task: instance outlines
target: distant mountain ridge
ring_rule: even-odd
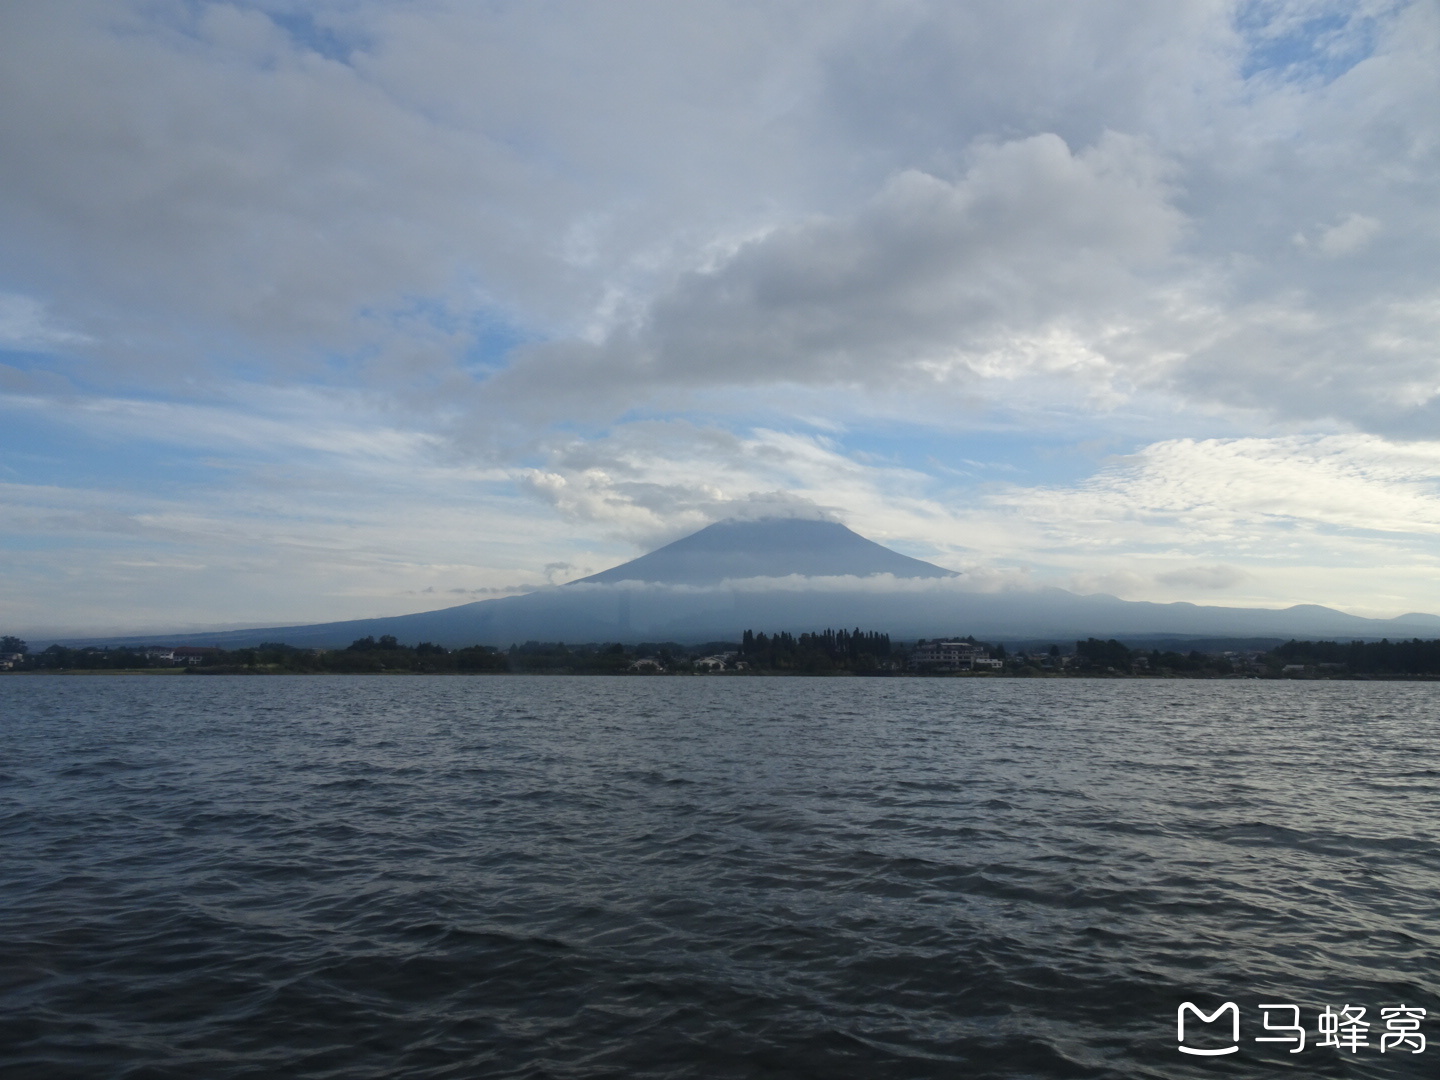
[[[276,640],[303,647],[342,647],[361,637],[392,634],[404,643],[433,642],[449,647],[483,644],[503,647],[529,640],[578,642],[738,640],[744,629],[802,632],[836,626],[887,632],[899,639],[971,634],[992,641],[1072,641],[1078,638],[1302,638],[1359,639],[1440,637],[1440,616],[1416,613],[1389,620],[1367,619],[1316,605],[1300,605],[1281,610],[1124,601],[1109,595],[1082,596],[1054,587],[989,592],[974,590],[960,574],[881,546],[832,521],[775,518],[717,523],[627,563],[573,582],[524,594],[402,616],[244,630],[63,640],[68,644],[190,644],[238,648]]]

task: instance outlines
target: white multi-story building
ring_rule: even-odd
[[[975,670],[977,660],[988,660],[982,647],[971,641],[931,641],[919,645],[910,653],[909,664],[910,669],[951,670]]]

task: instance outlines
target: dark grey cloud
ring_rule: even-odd
[[[1126,313],[1155,287],[1145,274],[1163,273],[1186,226],[1171,202],[1173,169],[1143,141],[1108,132],[1096,145],[1074,152],[1054,133],[972,148],[970,167],[954,182],[916,171],[901,172],[852,215],[783,227],[746,243],[713,269],[686,273],[652,303],[638,326],[620,330],[602,344],[554,344],[535,348],[492,384],[492,392],[507,402],[577,397],[592,405],[630,399],[650,386],[793,382],[877,385],[905,374],[935,377],[953,369],[972,376],[1013,340],[1062,327],[1097,327]]]

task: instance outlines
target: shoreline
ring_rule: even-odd
[[[862,672],[846,671],[818,672],[772,671],[727,672],[664,672],[650,673],[540,670],[528,671],[419,671],[407,670],[339,672],[252,668],[224,669],[172,668],[0,670],[0,677],[70,677],[121,676],[177,677],[191,675],[211,677],[346,677],[385,678],[441,677],[450,678],[527,676],[551,678],[705,678],[744,679],[753,678],[977,680],[1032,681],[1122,681],[1147,682],[1196,681],[1330,682],[1440,682],[1440,674],[1273,675],[1250,674],[1169,673],[1161,675],[1142,675],[1095,673],[893,672]]]

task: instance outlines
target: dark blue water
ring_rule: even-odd
[[[1380,1048],[1381,1007],[1426,1007],[1422,1033],[1440,1038],[1440,708],[1436,684],[797,679],[13,677],[0,677],[0,1065],[5,1078],[944,1077],[1435,1076],[1440,1046]],[[1176,1008],[1189,999],[1209,1010],[1233,999],[1243,1014],[1240,1052],[1206,1060],[1177,1053]],[[1314,1046],[1317,1009],[1366,1006],[1369,1044],[1354,1053]],[[1298,1004],[1310,1038],[1301,1054],[1258,1042],[1261,1002]],[[1218,1022],[1190,1035],[1191,1045],[1224,1047]]]

